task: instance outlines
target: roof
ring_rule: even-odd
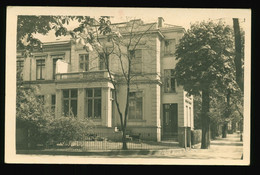
[[[150,29],[151,32],[154,33],[158,33],[161,37],[165,37],[163,35],[164,32],[168,32],[177,31],[185,32],[185,29],[181,26],[174,25],[165,23],[164,22],[163,27],[158,27],[158,23],[157,22],[153,22],[145,23],[140,19],[136,19],[126,22],[122,22],[110,24],[114,27],[116,26],[118,27],[117,31],[118,29],[122,35],[127,35],[131,30],[132,26],[131,23],[140,24],[135,26],[137,27],[132,31],[136,32],[136,33],[148,30],[151,25],[153,25]],[[39,35],[39,39],[43,42],[44,45],[60,44],[64,44],[67,43],[71,40],[71,36],[65,36],[55,37],[55,33],[54,31],[50,31],[48,35],[43,35],[45,36]]]

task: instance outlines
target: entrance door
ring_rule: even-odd
[[[177,134],[178,130],[178,104],[174,103],[175,104],[164,104],[163,107],[163,134],[166,136],[172,136]]]

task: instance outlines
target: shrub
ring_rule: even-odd
[[[201,142],[201,138],[202,132],[199,128],[199,130],[192,130],[191,133],[191,144],[194,145]]]
[[[24,145],[22,146],[23,148],[30,147],[36,147],[37,144],[42,144],[46,142],[47,138],[47,133],[45,133],[45,129],[46,125],[52,117],[53,113],[44,105],[44,101],[40,98],[37,97],[38,92],[38,88],[36,86],[34,87],[27,88],[20,86],[17,87],[16,112],[16,128],[17,132],[16,136],[21,137],[22,134],[22,138],[18,138],[16,140],[16,144],[18,148],[20,145]],[[23,134],[19,133],[19,132],[23,132]]]
[[[70,146],[72,141],[83,141],[85,137],[93,132],[93,123],[91,120],[83,119],[85,120],[78,119],[75,117],[57,117],[59,118],[55,118],[50,121],[46,128],[46,133],[48,133],[48,145],[55,145],[59,143],[60,143],[65,146]]]

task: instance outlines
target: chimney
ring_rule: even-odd
[[[158,28],[164,27],[163,26],[164,19],[162,17],[158,17]]]

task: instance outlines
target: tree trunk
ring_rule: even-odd
[[[217,138],[216,137],[218,136],[218,124],[216,123],[212,123],[210,126],[211,133],[211,137],[213,140]]]
[[[206,88],[202,90],[202,136],[201,145],[201,149],[208,149],[210,146],[210,126],[209,109],[209,99],[210,101],[209,94],[209,89],[205,87]]]
[[[230,119],[230,109],[231,111],[230,106],[230,98],[231,92],[228,88],[226,98],[227,102],[226,106],[225,115],[224,117],[228,119],[229,117]],[[223,126],[222,127],[222,138],[226,138],[227,136],[228,127],[228,123],[229,122],[225,121]]]
[[[123,150],[127,150],[127,146],[126,137],[126,130],[124,127],[122,131],[123,131],[122,141],[122,145],[123,143],[122,148]]]
[[[241,35],[240,31],[239,22],[237,18],[233,18],[233,24],[235,40],[235,59],[234,59],[236,71],[236,81],[242,92],[243,92],[243,84],[242,67],[242,52],[241,39]]]
[[[236,121],[232,120],[232,129],[231,133],[232,135],[235,131],[236,133]]]
[[[222,127],[222,138],[226,138],[227,136],[227,132],[228,126],[227,122],[225,122]]]

